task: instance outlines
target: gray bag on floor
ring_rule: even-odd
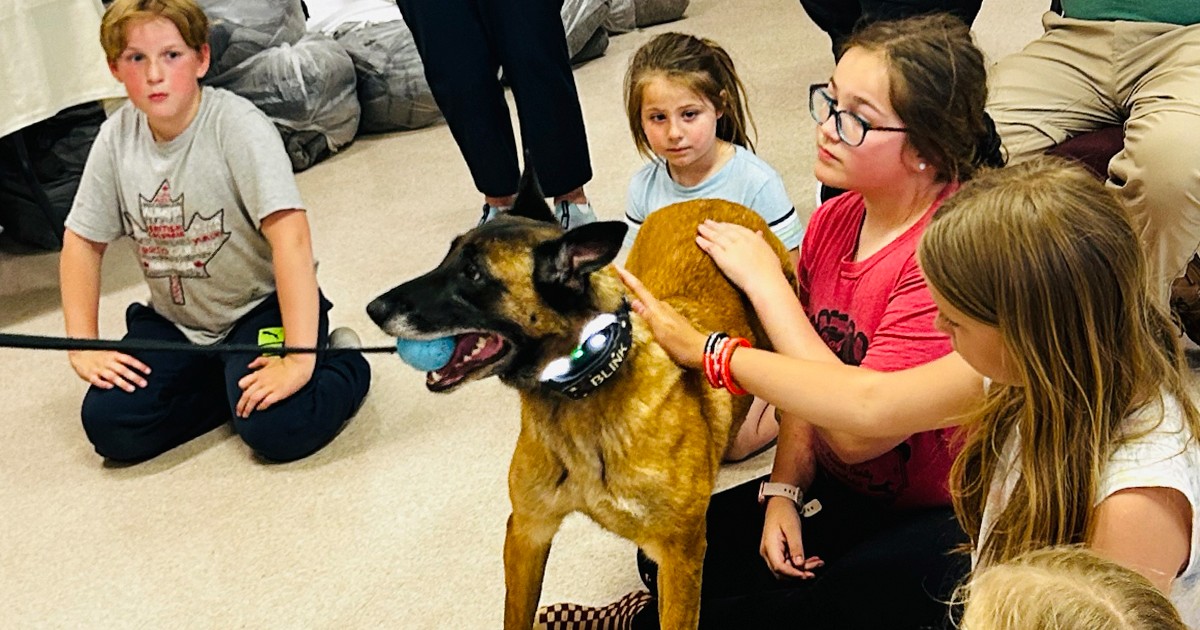
[[[274,121],[280,132],[295,171],[301,171],[353,141],[359,125],[360,107],[357,96],[354,63],[340,44],[324,35],[312,32],[293,45],[284,45],[263,50],[210,83],[215,86],[228,89],[250,100]]]
[[[604,25],[609,15],[609,0],[565,0],[560,11],[566,35],[569,55],[572,63],[579,63],[601,56],[608,46],[608,38]]]
[[[265,49],[298,42],[306,33],[306,22],[301,0],[200,0],[199,4],[209,18],[210,24],[209,42],[211,51],[211,66],[203,79],[211,81]]]
[[[690,0],[634,0],[636,25],[642,27],[680,19],[688,6]]]
[[[359,132],[369,133],[416,129],[441,121],[441,114],[424,76],[424,70],[410,30],[401,19],[382,23],[351,22],[340,25],[333,36],[352,58],[357,78],[357,91],[362,110]]]
[[[634,30],[637,26],[635,11],[635,0],[609,0],[609,12],[604,24],[605,30],[611,34],[620,34]]]

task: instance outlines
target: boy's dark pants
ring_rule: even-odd
[[[247,367],[257,353],[207,353],[155,351],[130,353],[151,368],[146,387],[129,394],[120,388],[104,389],[90,387],[84,399],[81,413],[85,432],[99,454],[114,461],[131,462],[147,460],[211,430],[229,420],[242,393],[237,382],[251,371]],[[296,393],[265,410],[253,411],[248,418],[233,418],[233,429],[261,457],[278,462],[297,460],[315,452],[332,440],[365,398],[370,382],[370,366],[360,352],[339,352],[319,355],[311,380]],[[149,307],[135,302],[126,309],[127,339],[187,342],[185,336],[171,323]],[[225,340],[217,344],[257,345],[259,329],[283,326],[277,298],[274,294],[240,320]],[[328,311],[332,306],[322,295],[318,345],[324,346],[328,338]]]

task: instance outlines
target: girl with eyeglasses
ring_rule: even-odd
[[[760,235],[730,224],[702,224],[696,242],[749,297],[779,354],[741,349],[732,355],[736,364],[760,360],[771,365],[771,377],[749,387],[760,409],[808,388],[801,362],[810,370],[845,375],[846,391],[831,377],[810,400],[812,409],[786,404],[771,475],[714,495],[708,511],[707,548],[702,583],[701,627],[912,628],[937,625],[946,615],[945,603],[968,568],[968,558],[950,553],[969,539],[955,520],[948,485],[951,464],[960,447],[954,428],[925,431],[890,426],[890,409],[848,393],[854,377],[940,362],[936,377],[910,391],[914,401],[943,386],[982,392],[982,379],[951,347],[950,338],[935,328],[936,308],[916,261],[916,243],[938,206],[982,165],[1001,162],[984,113],[986,86],[984,61],[965,24],[947,14],[870,24],[850,39],[829,83],[809,90],[816,122],[817,178],[850,191],[815,210],[802,242],[796,287],[790,287],[781,272],[766,265],[769,249]],[[577,619],[604,619],[614,627],[654,627],[656,599],[634,594],[609,607],[574,611]],[[638,304],[662,345],[681,363],[694,366],[694,331],[661,326],[643,299]],[[829,430],[809,425],[805,416],[823,413],[822,405],[838,405],[843,426],[861,426],[862,430]],[[639,557],[642,578],[654,594],[657,570],[651,561]],[[928,409],[931,420],[963,410]],[[768,407],[764,423],[774,423],[775,413]],[[553,607],[541,619],[560,619]],[[573,626],[547,623],[548,629]]]

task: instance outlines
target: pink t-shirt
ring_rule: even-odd
[[[916,246],[938,205],[958,187],[950,184],[916,224],[865,261],[853,260],[866,208],[860,194],[851,191],[827,202],[814,212],[803,241],[798,269],[799,299],[819,335],[844,363],[880,371],[894,371],[920,365],[944,356],[952,350],[949,338],[935,329],[934,321],[937,311],[916,258]],[[953,429],[916,433],[887,453],[869,461],[851,465],[843,463],[821,439],[815,440],[816,458],[822,468],[858,492],[894,502],[896,508],[949,505],[948,479],[950,466],[957,452]]]

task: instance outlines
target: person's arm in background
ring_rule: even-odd
[[[813,570],[824,564],[817,556],[806,556],[803,543],[800,507],[785,497],[773,496],[768,498],[765,508],[764,524],[760,542],[760,553],[773,573],[805,579],[814,577]],[[812,426],[795,415],[781,414],[778,441],[770,478],[772,482],[797,486],[803,493],[808,490],[815,476],[816,464],[813,443],[815,436]]]

